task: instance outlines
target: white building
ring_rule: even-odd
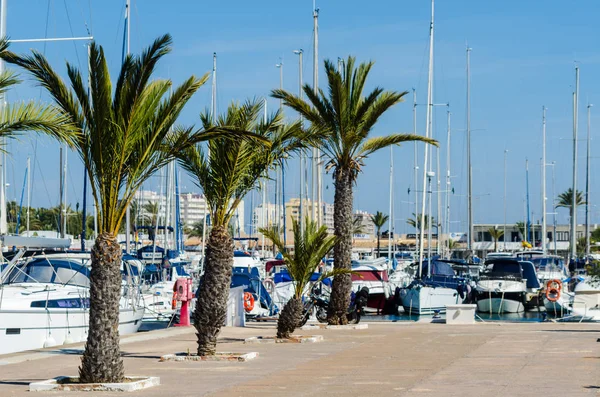
[[[258,230],[258,228],[267,228],[279,224],[283,225],[283,218],[284,214],[283,210],[283,206],[277,206],[273,204],[268,203],[264,205],[264,207],[262,203],[254,208],[252,221],[253,229]],[[279,223],[277,220],[279,217]]]
[[[184,226],[191,226],[197,222],[203,222],[204,217],[210,212],[205,204],[205,200],[203,194],[187,192],[188,193],[180,193],[180,217]],[[146,214],[144,209],[144,205],[150,203],[154,204],[158,203],[159,207],[158,213],[159,217],[163,218],[167,212],[165,208],[173,202],[170,197],[167,204],[167,196],[158,193],[154,191],[141,190],[135,195],[139,203],[141,220]],[[237,234],[245,235],[244,222],[244,203],[242,199],[234,214],[232,221]],[[170,219],[174,219],[174,207],[168,211]],[[175,199],[175,192],[172,192],[172,198]]]
[[[376,237],[376,233],[375,226],[373,222],[371,217],[372,215],[366,211],[356,210],[353,215],[354,219],[359,219],[360,224],[362,227],[362,232],[360,233],[354,234],[354,238],[363,239],[372,239]]]

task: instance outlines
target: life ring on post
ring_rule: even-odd
[[[253,295],[249,292],[245,292],[244,295],[244,308],[246,312],[249,312],[253,310],[255,304],[255,300]]]
[[[545,295],[549,302],[557,302],[561,295],[562,286],[562,282],[561,281],[557,279],[552,279],[554,280],[549,280],[546,285],[546,290]]]

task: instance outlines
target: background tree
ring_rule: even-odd
[[[189,233],[189,237],[203,237],[203,232],[204,226],[203,222],[199,221],[200,222],[196,222],[193,224]]]
[[[402,101],[407,92],[385,91],[378,86],[364,96],[364,90],[373,62],[363,63],[355,67],[355,57],[347,57],[344,70],[338,71],[337,64],[328,60],[324,61],[328,87],[327,95],[322,89],[315,93],[312,87],[307,84],[302,88],[309,101],[305,101],[296,95],[282,90],[276,90],[272,92],[273,97],[280,99],[289,107],[301,114],[310,124],[310,128],[320,140],[314,142],[326,158],[326,171],[332,171],[335,189],[334,200],[334,225],[336,240],[334,251],[336,269],[351,269],[353,187],[367,157],[380,149],[403,142],[420,141],[435,143],[435,141],[414,134],[397,134],[373,137],[369,136],[380,117],[393,106]],[[328,316],[329,324],[343,324],[347,323],[346,312],[350,302],[351,278],[348,273],[334,278]]]
[[[494,250],[496,253],[497,249],[497,244],[499,239],[504,235],[504,231],[495,227],[493,227],[488,229],[488,233],[489,233],[494,242]]]
[[[556,209],[557,208],[561,207],[569,209],[569,216],[572,217],[572,207],[573,191],[571,187],[569,189],[562,193],[558,195],[558,201],[556,205]],[[580,191],[576,191],[576,206],[583,205],[587,205],[583,198],[583,193]]]
[[[285,243],[276,229],[258,229],[277,246],[283,256],[287,270],[293,280],[294,288],[293,296],[284,306],[277,322],[277,338],[289,338],[301,321],[303,310],[302,296],[314,273],[322,260],[335,244],[335,237],[328,236],[326,224],[317,229],[317,224],[306,217],[304,230],[301,230],[298,220],[292,219],[292,226],[294,238],[294,253],[290,254],[285,248]],[[329,277],[345,274],[348,270],[334,269],[334,271],[322,274],[317,282]]]
[[[414,212],[413,214],[412,212],[413,218],[412,218],[407,219],[407,224],[408,224],[416,229],[417,233],[421,233],[421,221],[422,217],[420,213],[417,217]],[[424,216],[424,230],[428,232],[428,228],[430,215],[426,214]],[[432,228],[437,229],[438,225],[434,217],[431,217],[431,220]]]
[[[233,264],[233,241],[228,228],[238,206],[247,193],[256,187],[258,179],[264,176],[269,169],[279,164],[293,152],[304,147],[303,141],[308,137],[302,132],[299,123],[284,125],[283,115],[279,112],[263,121],[262,101],[253,100],[242,105],[231,104],[225,114],[221,116],[213,123],[209,113],[202,114],[201,118],[204,128],[225,127],[240,131],[253,132],[255,137],[262,137],[261,141],[239,139],[228,141],[221,139],[210,140],[207,153],[201,146],[191,147],[180,153],[179,163],[189,174],[204,193],[211,219],[211,228],[206,244],[205,271],[200,282],[199,293],[194,316],[194,325],[197,331],[198,355],[215,355],[216,349],[217,337],[225,321],[226,309]]]
[[[378,258],[380,255],[380,248],[381,230],[384,225],[388,221],[389,217],[388,215],[384,215],[382,212],[378,211],[377,210],[376,214],[370,216],[370,218],[374,225],[376,230],[377,238],[377,252]],[[388,234],[388,238],[392,237]],[[391,233],[391,229],[390,231],[389,233]]]
[[[35,51],[29,56],[21,56],[8,52],[0,54],[6,61],[23,67],[47,90],[60,110],[61,115],[71,122],[75,130],[73,148],[79,155],[90,178],[92,194],[98,211],[98,234],[91,253],[89,332],[79,371],[80,380],[87,383],[108,382],[122,382],[124,370],[119,347],[119,302],[121,295],[121,249],[116,238],[127,207],[140,187],[155,171],[174,159],[175,155],[202,139],[210,138],[215,134],[196,132],[192,128],[171,130],[182,109],[192,95],[208,79],[208,74],[200,79],[192,76],[180,86],[173,88],[170,79],[157,79],[151,81],[157,62],[170,51],[171,37],[166,35],[159,38],[140,55],[128,55],[123,61],[116,84],[113,88],[108,66],[102,47],[92,41],[89,47],[89,70],[82,73],[73,65],[66,63],[70,88],[59,76],[41,53]]]

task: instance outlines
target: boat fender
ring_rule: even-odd
[[[44,342],[43,346],[44,348],[53,347],[57,345],[57,343],[55,339],[50,335]]]
[[[173,292],[172,303],[172,310],[175,310],[177,307],[177,292],[175,291]]]
[[[254,296],[249,292],[245,292],[243,297],[244,301],[244,308],[246,312],[249,312],[253,310],[255,302]]]
[[[75,342],[70,336],[69,334],[65,339],[63,343],[63,345],[67,345],[75,343]]]

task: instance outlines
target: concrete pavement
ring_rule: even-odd
[[[145,396],[284,396],[343,395],[370,396],[376,394],[395,396],[527,396],[538,395],[591,396],[600,395],[600,328],[599,324],[507,323],[494,323],[454,326],[450,325],[406,322],[402,323],[371,323],[366,330],[340,330],[296,331],[297,335],[319,334],[325,337],[325,342],[313,344],[243,344],[243,338],[254,336],[271,336],[275,334],[275,324],[251,323],[245,328],[224,328],[218,350],[229,352],[259,351],[260,357],[247,363],[230,362],[158,362],[160,355],[196,349],[194,329],[168,329],[123,337],[122,348],[127,374],[160,376],[162,386],[134,393]],[[26,386],[32,381],[63,375],[76,375],[80,357],[81,345],[62,350],[44,350],[0,357],[0,396],[32,396]],[[89,396],[89,392],[52,393],[52,395]],[[123,396],[119,393],[100,392],[104,396]]]

